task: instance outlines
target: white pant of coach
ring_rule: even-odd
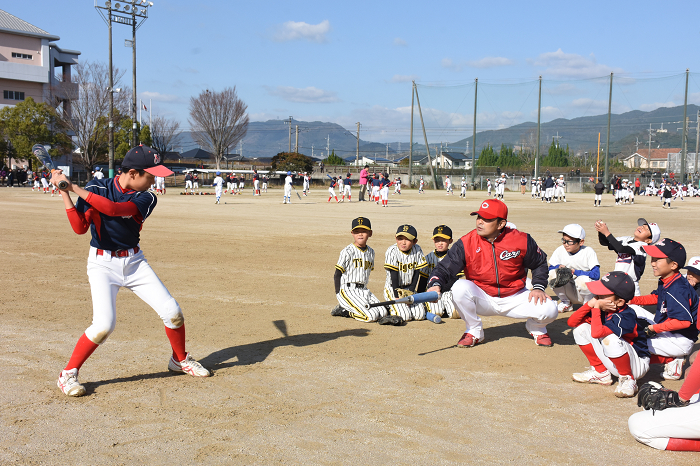
[[[509,297],[501,298],[490,296],[470,280],[457,280],[452,287],[453,298],[455,306],[466,325],[466,332],[481,340],[484,338],[483,323],[479,316],[502,316],[520,319],[527,319],[526,328],[529,333],[536,336],[547,333],[546,325],[554,321],[558,315],[557,303],[549,299],[544,303],[529,302],[529,291],[525,289]]]
[[[639,412],[632,415],[627,422],[631,435],[639,442],[660,450],[665,450],[670,438],[685,439],[700,439],[700,403],[695,402],[685,407],[667,409],[653,412],[649,410]]]
[[[116,323],[116,305],[117,293],[121,287],[128,288],[152,308],[156,311],[166,327],[173,329],[181,327],[184,323],[184,317],[178,304],[149,265],[142,251],[132,254],[131,249],[128,256],[122,257],[111,257],[111,251],[105,251],[99,256],[97,248],[91,247],[88,259],[87,272],[91,289],[93,308],[93,317],[92,324],[84,333],[93,343],[102,344],[114,330]]]
[[[613,334],[607,336],[601,339],[592,337],[590,324],[584,323],[575,328],[573,332],[575,343],[580,346],[591,344],[596,354],[605,367],[615,376],[619,377],[619,373],[611,359],[621,357],[626,353],[629,355],[633,378],[636,380],[644,376],[648,372],[650,361],[648,357],[640,358],[631,345],[626,341]]]

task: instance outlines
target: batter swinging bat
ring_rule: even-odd
[[[302,201],[301,197],[297,191],[292,184],[292,188],[294,189],[295,193],[300,201],[301,199]]]
[[[50,156],[43,145],[37,144],[32,147],[32,151],[34,155],[44,166],[50,170],[52,174],[56,171],[56,169]],[[64,190],[68,187],[68,183],[65,181],[60,181],[58,185],[59,190]]]
[[[387,306],[395,304],[399,304],[403,303],[411,305],[416,304],[427,302],[434,302],[438,301],[439,297],[438,293],[434,291],[419,293],[406,297],[393,300],[375,303],[366,304],[365,307],[368,309],[374,307],[383,306]]]

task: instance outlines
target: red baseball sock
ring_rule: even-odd
[[[685,451],[700,452],[700,439],[690,439],[670,438],[667,446],[665,450],[672,451]]]
[[[332,196],[329,196],[329,197],[328,201],[329,203],[332,198]]]
[[[337,196],[336,195],[335,197],[336,203],[338,200]]]
[[[176,329],[171,329],[165,326],[165,331],[170,343],[173,350],[173,356],[178,362],[182,361],[186,359],[187,355],[185,348],[185,325],[183,324],[182,326]]]
[[[617,358],[609,358],[614,363],[616,368],[618,372],[621,376],[629,376],[633,378],[633,373],[631,367],[631,363],[630,359],[629,354],[625,354]]]
[[[671,362],[672,362],[676,359],[672,357],[666,357],[658,355],[652,354],[650,356],[650,364],[665,364]]]
[[[608,370],[600,360],[594,350],[592,344],[587,345],[578,345],[584,354],[587,358],[590,364],[594,367],[597,372],[602,373]]]
[[[93,342],[84,334],[82,334],[77,343],[74,349],[70,359],[65,368],[65,370],[78,369],[79,371],[83,364],[99,346]]]

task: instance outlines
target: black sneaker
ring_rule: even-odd
[[[339,305],[336,306],[336,307],[332,309],[331,314],[331,316],[347,317],[351,317],[348,311],[343,308]]]

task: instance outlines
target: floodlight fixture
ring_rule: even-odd
[[[114,5],[116,9],[119,9],[121,7],[120,3],[115,3],[115,5]]]
[[[130,5],[125,5],[124,8],[124,10],[128,12],[130,9]]]
[[[107,8],[111,8],[111,1],[106,1],[105,3],[105,7]]]

